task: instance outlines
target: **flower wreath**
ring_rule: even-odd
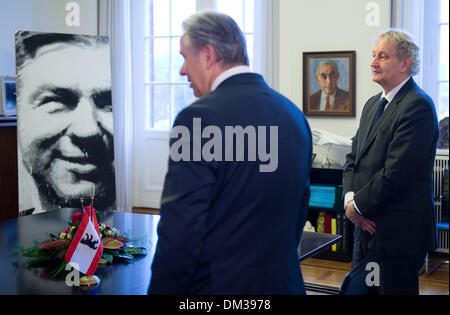
[[[64,258],[82,220],[83,213],[77,212],[72,215],[71,221],[68,221],[66,226],[59,234],[49,234],[49,239],[42,242],[35,241],[33,247],[29,248],[25,248],[19,244],[13,253],[15,256],[20,255],[33,259],[28,264],[29,267],[49,267],[49,275],[56,278],[65,268],[67,264]],[[99,264],[105,265],[119,262],[132,263],[136,257],[146,255],[148,250],[144,247],[137,247],[131,244],[138,242],[136,240],[132,240],[125,236],[120,234],[120,230],[102,222],[98,227],[103,246],[103,252]],[[93,209],[98,223],[100,221],[101,214]],[[83,210],[89,211],[89,206]]]

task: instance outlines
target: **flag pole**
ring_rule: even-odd
[[[95,185],[94,183],[91,199],[91,205],[90,203],[91,209],[91,220],[93,223],[93,213],[94,201],[95,189]]]

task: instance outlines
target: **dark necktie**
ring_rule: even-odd
[[[376,106],[377,106],[377,110],[376,112],[373,120],[368,133],[367,135],[369,135],[373,128],[376,124],[384,112],[385,107],[388,102],[386,98],[384,98],[384,97],[380,99]]]

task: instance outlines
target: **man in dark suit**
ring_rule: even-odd
[[[333,60],[323,60],[317,65],[315,78],[317,82],[321,87],[321,89],[310,96],[310,110],[315,111],[347,111],[350,109],[349,96],[349,92],[343,90],[338,87],[338,83],[340,75],[337,65]]]
[[[418,294],[418,272],[427,251],[433,250],[436,246],[436,240],[432,174],[438,135],[437,119],[433,102],[429,96],[417,86],[411,76],[418,73],[419,63],[419,51],[408,35],[399,30],[389,30],[380,36],[373,49],[372,74],[373,80],[383,88],[383,92],[370,98],[363,109],[359,128],[353,140],[352,152],[347,156],[343,179],[345,198],[346,215],[355,225],[355,234],[353,266],[376,262],[379,267],[379,285],[375,291],[382,294]],[[368,289],[366,284],[361,284],[361,289]]]
[[[161,204],[161,217],[158,228],[159,237],[152,269],[152,277],[149,289],[149,294],[306,294],[298,261],[297,250],[306,218],[309,198],[309,179],[312,151],[311,133],[305,117],[293,103],[269,87],[260,75],[250,72],[244,36],[235,22],[228,16],[215,12],[202,12],[185,20],[180,52],[185,60],[180,73],[187,76],[198,100],[178,114],[173,127],[168,171],[166,175]]]

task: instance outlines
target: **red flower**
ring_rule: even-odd
[[[72,219],[72,223],[75,225],[79,222],[81,221],[82,214],[80,212],[76,212],[78,213],[73,214],[72,218],[70,219]]]
[[[52,241],[40,244],[40,247],[49,250],[57,250],[65,248],[69,246],[70,241],[68,240],[54,240],[56,241]]]

